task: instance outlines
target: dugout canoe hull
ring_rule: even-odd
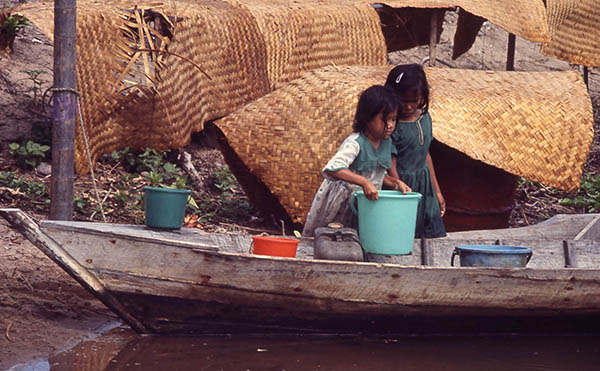
[[[461,331],[483,331],[594,330],[600,318],[600,271],[597,251],[598,215],[547,222],[541,226],[494,231],[458,232],[444,239],[416,241],[412,256],[390,257],[392,263],[312,260],[309,240],[302,240],[297,259],[256,256],[248,253],[251,237],[231,234],[210,234],[191,229],[168,232],[156,231],[140,226],[77,222],[42,221],[39,227],[17,209],[5,209],[0,211],[36,245],[138,332],[151,333],[318,332],[332,333],[357,332],[379,333]],[[449,258],[455,245],[478,243],[525,244],[535,250],[530,268],[449,267]],[[420,265],[424,261],[435,265],[429,266]],[[565,268],[565,264],[581,268]]]

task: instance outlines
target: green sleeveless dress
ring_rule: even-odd
[[[427,164],[426,159],[432,139],[432,121],[430,116],[427,112],[416,121],[398,121],[392,136],[392,141],[395,147],[397,170],[400,179],[412,188],[413,192],[418,192],[422,194],[417,213],[415,238],[433,238],[446,236],[446,232],[440,212],[440,208]]]

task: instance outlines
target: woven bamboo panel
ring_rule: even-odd
[[[550,41],[550,34],[544,4],[542,0],[504,0],[500,1],[496,0],[386,0],[381,2],[387,5],[395,7],[440,8],[449,8],[460,7],[473,14],[487,19],[491,22],[501,27],[506,31],[531,41],[542,42],[546,42]],[[595,0],[587,0],[591,2]]]
[[[543,54],[569,62],[586,66],[600,66],[600,2],[596,0],[547,0],[547,9],[552,41],[542,45],[541,50]]]
[[[267,51],[267,69],[271,88],[299,77],[304,72],[331,64],[338,65],[385,65],[387,56],[385,42],[377,14],[367,3],[349,0],[332,0],[326,1],[310,0],[301,2],[285,0],[249,0],[239,1],[231,0],[231,3],[238,4],[248,9],[255,18],[264,37]]]
[[[579,186],[582,168],[587,158],[593,135],[593,115],[591,103],[586,87],[578,72],[574,71],[546,72],[524,72],[427,69],[432,89],[432,116],[434,120],[434,136],[442,142],[463,152],[473,158],[515,174],[555,187],[572,190]]]
[[[338,0],[325,2],[313,0],[300,3],[294,1],[216,0],[163,2],[141,1],[105,1],[79,0],[77,4],[77,85],[81,94],[82,114],[93,163],[103,154],[122,147],[163,149],[179,147],[188,143],[191,133],[203,130],[205,122],[221,117],[251,101],[266,94],[279,83],[286,82],[313,68],[337,64],[382,65],[386,63],[386,49],[376,12],[365,2]],[[167,52],[153,55],[161,64],[139,56],[146,49],[154,50],[147,36],[148,30],[141,20],[124,19],[122,15],[135,14],[134,8],[159,10],[175,23]],[[28,5],[21,12],[52,38],[54,2],[41,2]],[[75,164],[77,173],[86,173],[89,168],[82,132],[78,125],[75,146]],[[137,29],[146,31],[145,37],[136,41],[124,36]]]
[[[593,117],[591,103],[584,84],[578,73],[573,71],[559,72],[498,72],[432,68],[426,70],[432,90],[431,105],[435,138],[475,159],[541,183],[566,189],[577,188],[593,135]],[[360,92],[370,85],[384,82],[390,67],[328,67],[306,73],[300,78],[216,122],[244,166],[231,166],[237,168],[245,168],[260,180],[279,201],[293,221],[302,223],[309,209],[315,193],[322,180],[320,170],[350,132],[355,108]]]

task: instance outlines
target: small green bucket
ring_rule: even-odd
[[[180,229],[183,223],[187,202],[191,191],[184,189],[177,189],[150,187],[144,187],[144,203],[146,224],[148,227],[170,229]]]

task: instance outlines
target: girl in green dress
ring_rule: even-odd
[[[442,218],[446,210],[445,201],[438,184],[430,154],[429,147],[432,140],[432,120],[428,111],[429,101],[429,89],[424,69],[418,64],[398,65],[389,72],[385,86],[396,91],[399,99],[399,106],[396,126],[391,138],[397,154],[393,159],[393,166],[388,172],[392,177],[396,177],[403,181],[414,191],[423,194],[419,205],[416,223],[415,238],[432,238],[446,236],[446,231]]]
[[[344,140],[337,152],[325,166],[322,172],[324,179],[315,196],[302,233],[303,236],[313,236],[316,227],[323,227],[332,222],[339,222],[346,226],[355,228],[357,223],[356,218],[350,208],[350,201],[353,193],[362,188],[367,199],[374,200],[378,199],[378,191],[384,183],[387,187],[396,189],[405,193],[410,192],[410,188],[396,177],[395,179],[385,173],[392,167],[392,157],[393,147],[390,137],[396,124],[396,117],[398,108],[397,97],[393,91],[377,84],[365,90],[360,96],[356,111],[352,134]]]

